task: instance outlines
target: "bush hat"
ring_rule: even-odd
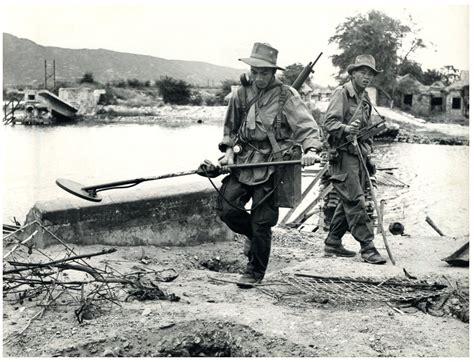
[[[347,68],[347,73],[350,75],[355,70],[359,68],[364,66],[368,67],[374,71],[377,74],[382,72],[382,70],[378,70],[376,69],[375,60],[373,56],[369,54],[363,54],[365,55],[360,55],[356,57],[354,63],[349,65]]]
[[[274,68],[282,70],[286,69],[279,67],[276,63],[278,54],[278,50],[266,43],[255,42],[253,46],[250,58],[239,58],[238,60],[243,62],[249,65],[254,67],[265,68]]]

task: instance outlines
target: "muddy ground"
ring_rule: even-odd
[[[3,298],[3,356],[10,356],[235,356],[266,356],[345,357],[362,356],[447,357],[469,356],[468,289],[468,268],[454,267],[440,260],[464,244],[467,238],[389,236],[389,244],[397,264],[373,265],[361,262],[360,256],[351,259],[322,257],[322,234],[275,228],[270,265],[262,286],[250,289],[240,289],[233,283],[214,280],[236,281],[245,264],[242,239],[184,247],[120,247],[115,253],[90,258],[88,263],[101,268],[112,267],[122,274],[154,270],[177,278],[169,282],[156,283],[164,293],[178,297],[179,301],[126,299],[127,293],[122,291],[117,294],[117,304],[101,304],[83,314],[81,324],[75,313],[79,306],[66,293],[39,319],[33,321],[22,335],[17,335],[39,310],[37,297],[19,304]],[[342,302],[299,295],[279,300],[264,292],[267,285],[279,292],[278,282],[286,276],[301,273],[330,277],[363,278],[384,281],[390,278],[409,281],[402,268],[419,281],[449,285],[446,290],[457,290],[433,316],[415,307],[407,307],[392,303]],[[56,259],[64,257],[64,245],[55,245],[41,251]],[[78,254],[100,251],[108,246],[73,246]],[[349,248],[357,249],[357,243],[348,234],[344,241]],[[375,242],[384,255],[383,242],[379,234]]]

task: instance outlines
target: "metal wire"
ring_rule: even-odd
[[[386,281],[377,281],[365,279],[355,279],[331,277],[325,277],[297,275],[288,275],[284,276],[277,288],[275,286],[264,288],[259,288],[266,294],[273,296],[278,300],[295,299],[306,301],[342,302],[346,303],[351,302],[407,302],[434,297],[444,294],[447,286],[439,284],[415,283],[405,283]]]

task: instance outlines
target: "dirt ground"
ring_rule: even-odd
[[[240,289],[234,283],[215,280],[236,281],[245,264],[241,239],[183,247],[121,247],[114,253],[91,258],[88,262],[97,267],[112,267],[123,274],[151,270],[178,275],[173,281],[157,283],[162,291],[179,297],[179,301],[159,300],[125,300],[126,294],[118,293],[119,303],[110,303],[93,310],[79,322],[74,311],[79,308],[66,294],[39,319],[32,321],[23,334],[17,335],[40,309],[36,298],[19,304],[3,297],[3,357],[69,356],[93,357],[110,356],[172,356],[359,357],[469,357],[468,288],[468,268],[454,267],[440,260],[453,252],[466,242],[466,238],[389,236],[388,241],[397,264],[373,265],[362,262],[360,258],[325,258],[322,252],[323,234],[275,228],[269,269],[262,285],[251,289]],[[330,277],[361,278],[384,281],[390,278],[409,281],[403,269],[417,279],[449,285],[448,289],[463,289],[465,293],[450,298],[444,307],[445,315],[434,316],[414,307],[404,308],[395,304],[361,302],[343,303],[317,299],[308,300],[301,296],[278,300],[274,296],[264,293],[264,286],[272,285],[278,291],[278,281],[286,276],[298,273]],[[60,258],[65,254],[63,245],[55,245],[41,251],[55,258]],[[97,245],[84,247],[74,246],[76,253],[83,254],[99,251],[110,246]],[[346,246],[357,251],[357,244],[349,235],[344,238]],[[378,234],[375,244],[385,256],[382,238]]]

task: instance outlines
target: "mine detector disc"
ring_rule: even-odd
[[[61,188],[66,191],[74,195],[89,201],[97,202],[101,202],[103,200],[96,194],[91,194],[84,190],[87,188],[83,185],[73,181],[66,179],[61,178],[56,180],[56,184]]]

